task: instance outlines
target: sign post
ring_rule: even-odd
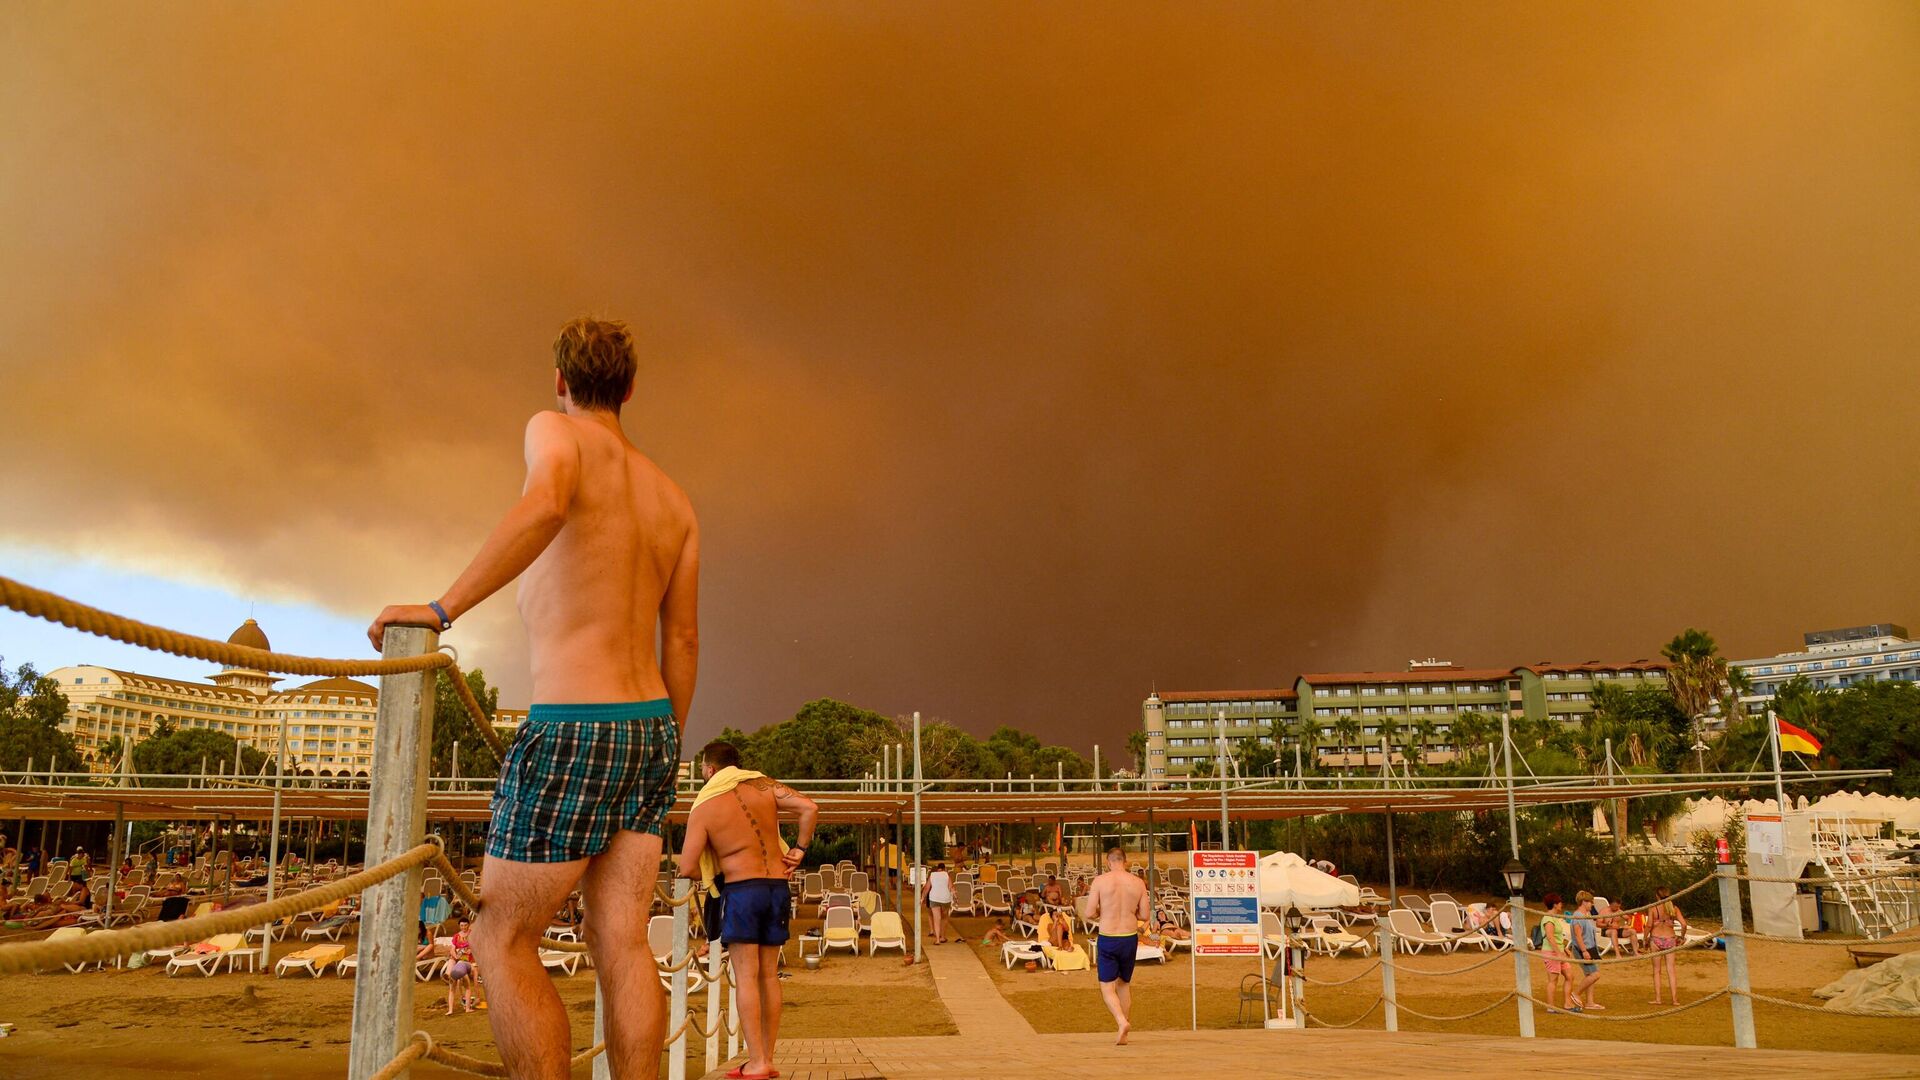
[[[1197,958],[1201,956],[1258,956],[1262,955],[1259,910],[1259,890],[1257,853],[1249,851],[1190,851],[1189,856],[1189,921],[1192,937],[1190,952],[1190,1001],[1192,1029],[1197,1030]],[[1263,975],[1263,1011],[1265,1007],[1266,983]]]

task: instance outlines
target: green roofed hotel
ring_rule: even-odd
[[[1290,688],[1153,692],[1143,703],[1142,720],[1147,740],[1148,776],[1164,778],[1213,773],[1224,736],[1228,755],[1247,738],[1274,742],[1280,771],[1292,771],[1292,762],[1312,757],[1321,767],[1379,767],[1386,755],[1398,766],[1415,754],[1424,762],[1446,762],[1459,755],[1463,744],[1483,745],[1497,739],[1501,715],[1537,722],[1549,718],[1571,725],[1590,713],[1596,686],[1607,681],[1627,688],[1664,683],[1666,664],[1661,661],[1541,663],[1499,668],[1468,668],[1432,659],[1410,662],[1404,671],[1311,673],[1298,676]]]

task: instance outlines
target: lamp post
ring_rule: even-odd
[[[1529,940],[1525,917],[1524,900],[1524,886],[1527,872],[1525,867],[1515,856],[1503,868],[1502,873],[1508,888],[1512,927],[1511,945],[1516,959],[1516,981],[1519,1031],[1522,1037],[1531,1038],[1535,1035],[1532,1007],[1530,969],[1527,951]]]

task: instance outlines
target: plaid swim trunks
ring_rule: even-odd
[[[680,732],[667,698],[641,702],[569,705],[536,704],[508,753],[491,801],[492,822],[486,845],[487,856],[518,862],[543,863],[570,861],[602,853],[620,829],[661,835],[676,794]]]

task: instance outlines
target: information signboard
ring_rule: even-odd
[[[1259,887],[1256,852],[1244,851],[1191,851],[1189,862],[1190,925],[1192,929],[1192,952],[1197,956],[1251,956],[1260,954]]]

